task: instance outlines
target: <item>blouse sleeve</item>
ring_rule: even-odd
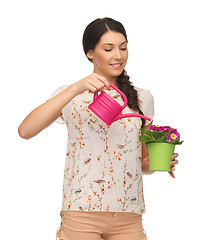
[[[154,98],[152,94],[151,94],[149,90],[145,90],[145,88],[140,95],[140,108],[145,116],[149,117],[150,119],[151,117],[151,121],[146,120],[144,126],[149,125],[147,124],[151,123],[154,118],[155,115],[154,110]]]
[[[51,99],[61,92],[66,88],[69,86],[66,85],[65,85],[58,87],[49,97],[47,100],[50,100]],[[55,120],[55,122],[56,122],[63,125],[65,122],[63,111],[63,108],[62,111],[62,115]]]

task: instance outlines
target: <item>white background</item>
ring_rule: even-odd
[[[61,208],[62,186],[67,138],[67,130],[65,126],[54,123],[35,137],[29,140],[20,139],[17,130],[19,125],[32,110],[46,101],[50,94],[58,87],[64,84],[71,84],[92,73],[92,65],[85,57],[82,47],[82,35],[85,28],[90,22],[99,17],[111,17],[122,22],[126,29],[128,36],[129,59],[126,69],[134,85],[150,90],[155,99],[155,115],[154,124],[167,125],[177,128],[185,142],[180,146],[176,146],[175,152],[179,152],[179,163],[176,168],[174,180],[168,173],[156,173],[152,175],[144,176],[144,189],[147,212],[143,216],[143,224],[150,240],[219,239],[218,226],[218,184],[219,180],[218,175],[219,162],[218,153],[218,99],[219,61],[219,9],[217,1],[188,0],[180,1],[112,1],[61,1],[53,0],[23,1],[7,1],[0,2],[0,67],[1,91],[0,98],[1,110],[0,127],[2,142],[0,156],[1,164],[0,168],[1,200],[0,206],[1,230],[1,240],[18,239],[26,240],[47,239],[55,239],[55,234],[60,222],[59,212]]]

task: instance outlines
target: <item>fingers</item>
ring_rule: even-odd
[[[110,85],[106,78],[97,74],[95,74],[97,78],[98,79],[104,83],[104,87],[105,85],[107,89],[110,90]]]
[[[174,153],[173,157],[172,155],[172,160],[173,160],[180,155],[178,153]]]
[[[171,170],[174,171],[175,171],[175,165],[174,168],[173,166]]]
[[[175,172],[175,165],[179,163],[179,161],[175,158],[179,156],[179,154],[178,153],[174,153],[174,155],[172,157],[172,161],[170,163],[171,168],[172,166],[171,170],[173,171],[170,172],[169,173],[171,177],[175,178],[175,175],[173,173],[174,170]]]
[[[179,154],[178,153],[174,153],[174,155],[172,157],[172,161],[170,163],[171,166],[173,166],[179,163],[179,161],[175,158],[179,156]]]
[[[170,172],[169,173],[172,178],[175,178],[175,176],[172,171]]]
[[[174,171],[175,171],[175,165],[178,164],[179,161],[177,160],[173,160],[175,161],[171,161],[170,164],[171,168],[172,166],[171,170]]]
[[[88,89],[90,93],[95,93],[97,91],[102,91],[104,88],[105,86],[109,91],[110,89],[110,85],[106,78],[95,73],[91,74],[87,80],[87,85],[88,83],[87,89]]]
[[[171,161],[170,164],[172,166],[173,166],[179,163],[179,161],[177,160],[173,160],[175,161]]]

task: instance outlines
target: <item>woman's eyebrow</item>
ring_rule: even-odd
[[[112,43],[106,43],[101,46],[108,45],[115,45]],[[128,41],[124,41],[124,42],[120,44],[120,46],[127,42]]]

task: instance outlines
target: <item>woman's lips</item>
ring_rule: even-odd
[[[122,64],[123,63],[116,63],[114,64],[110,64],[110,66],[111,66],[116,69],[117,69],[121,68]]]

